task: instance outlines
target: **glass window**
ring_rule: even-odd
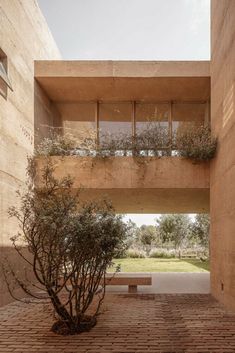
[[[1,60],[0,58],[0,77],[2,81],[4,81],[7,86],[12,90],[13,90],[12,87],[11,83],[8,77],[6,70],[2,61]]]
[[[172,131],[174,136],[179,131],[181,132],[186,129],[193,126],[198,126],[203,125],[206,117],[206,104],[204,103],[174,103],[172,106]]]
[[[159,151],[169,147],[169,124],[170,108],[170,104],[166,103],[136,103],[136,142],[138,147],[146,151],[153,150],[155,154]]]
[[[5,53],[0,49],[0,93],[5,99],[7,96],[7,86],[12,92],[13,90],[12,85],[8,75],[7,68],[7,57]]]
[[[85,136],[89,136],[89,133],[93,133],[96,129],[96,123],[95,119],[96,115],[96,103],[73,103],[69,104],[60,104],[58,105],[62,118],[64,131],[72,133],[74,135],[79,135],[83,134]]]
[[[99,140],[101,144],[105,144],[105,141],[110,138],[116,140],[121,137],[125,139],[129,139],[132,135],[132,102],[124,103],[119,103],[100,103],[99,108]]]
[[[136,106],[136,134],[140,133],[145,130],[147,129],[153,124],[166,128],[168,128],[169,124],[170,105],[168,104],[163,103],[159,104],[145,103],[137,103]]]

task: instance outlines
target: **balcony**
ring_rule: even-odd
[[[74,186],[76,190],[82,187],[81,196],[84,200],[106,196],[111,199],[117,212],[169,213],[174,212],[209,212],[209,162],[196,163],[180,157],[174,146],[176,135],[192,127],[198,127],[204,124],[209,124],[210,116],[210,77],[209,62],[70,62],[36,62],[35,71],[35,128],[38,140],[50,136],[51,130],[63,137],[68,135],[80,143],[65,153],[65,157],[49,155],[55,166],[56,176],[63,176],[68,172],[74,179]],[[37,182],[40,185],[40,172],[45,161],[41,155],[37,160],[38,169]],[[151,135],[146,145],[146,132]],[[156,131],[161,132],[156,140]]]

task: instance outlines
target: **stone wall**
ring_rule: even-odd
[[[10,206],[17,204],[16,194],[16,190],[23,187],[25,180],[25,170],[27,163],[27,155],[32,154],[34,143],[34,60],[47,59],[60,59],[60,54],[48,28],[45,20],[35,0],[0,0],[0,49],[6,54],[7,58],[8,75],[13,88],[13,92],[8,89],[0,94],[0,200],[0,233],[1,259],[10,244],[9,238],[17,232],[17,225],[15,221],[8,218],[7,211]],[[6,303],[10,300],[3,282],[0,278],[0,306]],[[40,101],[43,107],[43,100]]]
[[[211,288],[212,294],[229,308],[235,309],[235,284],[234,280],[235,276],[235,24],[235,0],[212,0],[212,34],[211,89],[211,120],[213,132],[217,135],[219,144],[217,156],[211,164],[210,183],[211,241]]]

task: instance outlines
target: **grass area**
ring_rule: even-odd
[[[205,272],[209,271],[209,261],[202,262],[201,260],[197,259],[178,259],[174,258],[170,259],[154,258],[126,258],[122,259],[114,259],[114,266],[108,271],[114,271],[116,265],[121,265],[121,272]]]

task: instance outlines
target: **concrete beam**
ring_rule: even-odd
[[[55,176],[58,178],[64,177],[69,173],[74,180],[74,187],[77,191],[81,187],[81,198],[84,200],[94,200],[105,197],[111,200],[117,213],[204,213],[209,212],[209,163],[200,163],[196,164],[191,161],[181,158],[175,157],[151,158],[113,157],[102,160],[89,157],[77,157],[70,156],[66,157],[50,157],[55,168]],[[45,159],[41,157],[37,159],[37,185],[40,186],[41,178],[41,172],[45,163]]]
[[[90,101],[128,101],[132,100],[151,101],[167,101],[171,100],[184,101],[207,101],[210,97],[210,63],[206,61],[179,61],[151,62],[139,61],[135,62],[129,61],[35,61],[35,78],[52,101],[59,102]]]

